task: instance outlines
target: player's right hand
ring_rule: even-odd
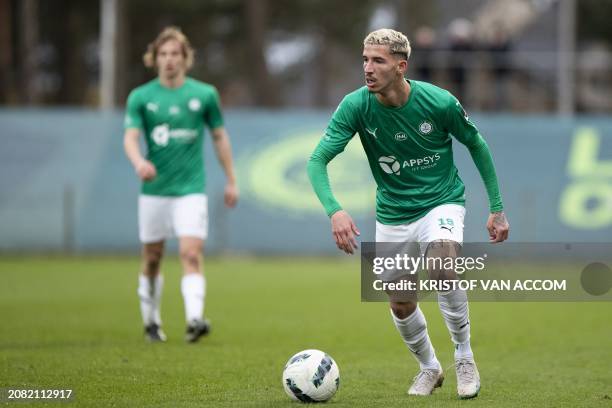
[[[144,181],[148,181],[154,179],[156,176],[156,169],[154,165],[150,161],[146,160],[142,160],[135,166],[135,170],[139,178]]]
[[[238,200],[239,195],[239,191],[237,187],[234,183],[229,183],[225,185],[224,195],[224,199],[225,205],[229,208],[233,208],[235,207]]]
[[[349,214],[345,210],[340,210],[331,216],[332,231],[337,247],[341,250],[348,254],[353,254],[354,250],[358,248],[356,240],[356,236],[360,236],[360,233]]]

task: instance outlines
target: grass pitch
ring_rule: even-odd
[[[612,303],[471,303],[472,342],[482,379],[481,395],[474,400],[457,401],[453,367],[446,369],[446,384],[431,397],[415,398],[405,394],[418,366],[397,334],[385,303],[360,303],[359,263],[337,259],[281,258],[207,259],[206,268],[208,287],[206,314],[212,321],[213,333],[194,346],[183,343],[184,324],[183,306],[179,288],[180,271],[176,258],[164,260],[165,286],[162,315],[169,340],[165,345],[144,343],[136,293],[138,258],[78,257],[23,258],[0,257],[0,388],[72,388],[76,398],[66,406],[192,407],[211,406],[302,406],[286,397],[281,384],[281,371],[288,357],[305,348],[320,348],[334,357],[340,367],[341,387],[329,404],[334,407],[457,406],[612,406]],[[428,319],[430,335],[444,368],[452,364],[452,345],[436,304],[426,302],[421,306]],[[47,405],[38,401],[31,406]]]

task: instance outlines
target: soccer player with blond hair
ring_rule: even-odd
[[[490,241],[497,243],[507,239],[510,228],[504,213],[494,164],[487,144],[456,98],[447,91],[431,84],[405,78],[411,50],[410,43],[404,34],[390,29],[380,29],[369,34],[363,42],[363,63],[365,86],[347,95],[334,113],[323,137],[308,162],[308,174],[314,189],[330,218],[333,237],[339,249],[351,255],[357,247],[356,238],[360,233],[351,217],[336,200],[331,189],[327,173],[327,164],[342,151],[354,135],[358,133],[377,187],[376,198],[376,242],[416,242],[418,248],[429,257],[454,257],[463,241],[465,189],[454,163],[451,136],[467,147],[485,185],[489,201],[490,214],[487,223]],[[429,337],[425,318],[416,300],[390,298],[391,317],[401,337],[418,362],[421,369],[407,392],[411,395],[429,395],[444,382],[444,374]],[[470,325],[467,296],[464,290],[438,291],[438,303],[453,342],[458,394],[459,398],[474,398],[480,390],[480,379],[470,342]],[[453,271],[429,270],[430,275],[441,277],[452,276]]]
[[[234,207],[239,196],[234,171],[229,137],[225,129],[217,90],[211,85],[188,77],[187,72],[194,63],[194,51],[185,35],[176,27],[166,27],[149,46],[143,58],[145,66],[156,71],[158,77],[132,90],[127,100],[124,141],[125,152],[142,183],[138,204],[139,238],[143,246],[142,254],[143,264],[139,278],[138,293],[146,340],[165,341],[166,337],[161,327],[160,305],[164,278],[160,271],[165,241],[172,237],[179,237],[179,255],[183,273],[181,284],[187,324],[185,340],[193,343],[210,331],[210,325],[204,314],[206,284],[203,272],[203,245],[208,233],[208,217],[203,156],[204,126],[210,130],[217,156],[226,176],[224,199],[226,207]],[[144,157],[138,143],[143,135],[147,149]]]

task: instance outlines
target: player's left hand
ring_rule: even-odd
[[[510,227],[504,212],[500,211],[501,212],[495,212],[490,214],[487,223],[487,229],[489,233],[489,239],[491,243],[496,243],[505,241],[508,237]]]
[[[237,203],[239,196],[239,191],[236,185],[237,184],[229,183],[225,185],[224,196],[224,202],[226,206],[226,207],[233,208]]]

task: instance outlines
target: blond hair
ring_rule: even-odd
[[[383,28],[372,32],[367,35],[363,42],[363,45],[383,45],[388,46],[391,54],[396,54],[404,56],[407,61],[411,53],[410,43],[406,36],[400,32],[387,28]]]
[[[174,26],[170,26],[163,29],[158,35],[154,41],[148,44],[147,50],[143,56],[144,65],[148,68],[156,69],[156,58],[160,47],[169,40],[177,40],[181,45],[182,52],[185,60],[185,66],[188,71],[193,65],[195,52],[188,39],[183,33],[179,27]]]

